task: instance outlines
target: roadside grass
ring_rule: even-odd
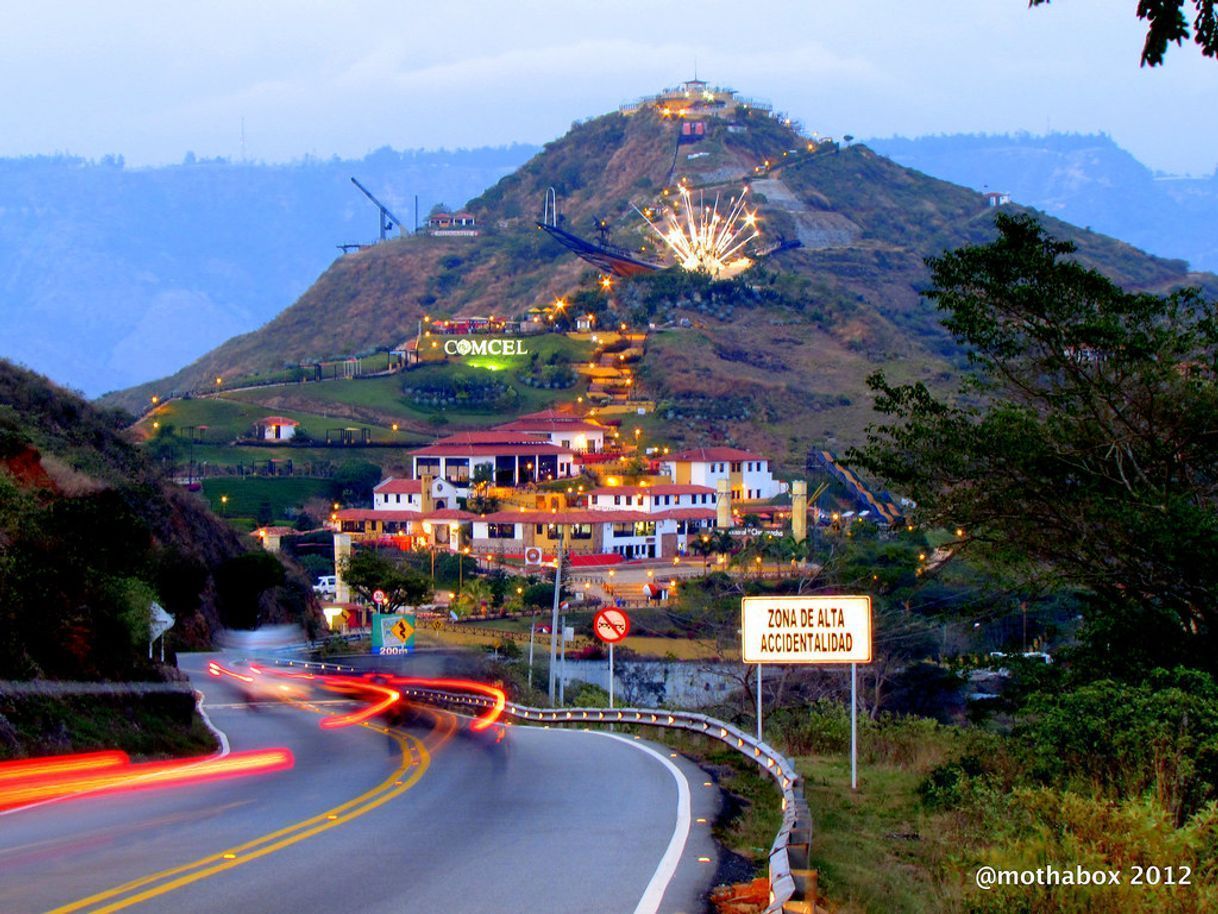
[[[670,638],[654,636],[630,636],[619,645],[641,659],[711,660],[716,659],[735,659],[733,655],[722,658],[714,641],[709,639]],[[479,621],[475,616],[470,623],[482,629],[490,629],[527,635],[530,627],[530,618],[498,619]],[[577,635],[592,638],[591,624],[592,613],[567,614],[567,624],[575,627]],[[430,632],[442,640],[451,636],[454,644],[487,643],[489,638],[484,633],[479,636],[469,636],[449,630]],[[544,612],[537,620],[537,624],[548,625],[550,616]],[[628,655],[622,654],[623,659]]]
[[[187,693],[120,693],[96,695],[0,695],[0,715],[11,739],[0,740],[0,759],[116,749],[126,752],[134,759],[177,757],[210,753],[218,747],[216,741],[194,708],[194,699]]]
[[[849,756],[843,755],[797,757],[796,766],[805,779],[805,796],[812,814],[813,832],[811,867],[819,871],[819,891],[843,914],[939,914],[957,909],[960,902],[959,889],[935,879],[932,874],[943,868],[950,850],[944,842],[945,830],[935,816],[923,812],[917,789],[925,776],[924,772],[891,765],[860,765],[858,793],[851,793]]]

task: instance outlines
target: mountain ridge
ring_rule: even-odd
[[[296,303],[260,330],[230,341],[169,378],[108,400],[138,409],[154,393],[208,388],[218,376],[275,371],[288,362],[317,358],[323,349],[389,348],[414,333],[424,315],[520,314],[582,289],[588,295],[596,273],[536,229],[546,191],[554,187],[567,229],[590,238],[603,220],[609,242],[654,257],[657,244],[632,207],[661,203],[680,177],[692,187],[727,196],[749,182],[767,238],[799,238],[805,246],[766,258],[732,291],[707,292],[681,279],[667,295],[633,281],[621,281],[612,295],[611,312],[638,322],[690,327],[654,334],[638,373],[645,395],[656,402],[674,443],[722,440],[752,441],[771,449],[780,463],[795,468],[808,448],[857,442],[871,413],[863,379],[881,363],[906,377],[949,383],[964,364],[919,292],[928,278],[924,258],[964,244],[984,243],[994,237],[992,210],[982,194],[899,165],[864,146],[813,142],[764,111],[738,111],[728,119],[709,119],[705,139],[689,146],[679,143],[679,124],[652,107],[627,116],[617,112],[584,121],[465,206],[476,215],[484,233],[478,238],[402,238],[338,259]],[[1130,288],[1157,292],[1192,283],[1218,293],[1218,277],[1190,272],[1185,262],[1147,255],[1124,243],[1043,215],[1047,230],[1079,245],[1078,258]],[[731,403],[723,408],[706,405],[717,394]],[[747,291],[749,283],[767,292],[759,300]]]

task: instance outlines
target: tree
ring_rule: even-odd
[[[341,561],[339,570],[347,584],[368,603],[373,602],[372,595],[377,590],[383,591],[387,600],[380,605],[384,611],[395,612],[408,606],[416,606],[429,600],[432,593],[430,582],[426,577],[411,568],[404,567],[371,550],[361,549]]]
[[[284,584],[286,577],[284,567],[276,556],[259,550],[242,554],[227,560],[216,569],[214,576],[218,605],[222,622],[229,628],[242,629],[256,629],[260,622],[259,604],[264,591]]]
[[[331,494],[334,499],[350,503],[370,503],[373,496],[373,489],[381,480],[382,471],[380,466],[366,461],[347,461],[340,466],[335,473],[331,483]]]
[[[934,287],[926,294],[944,314],[944,324],[965,350],[975,371],[954,397],[941,401],[921,384],[893,386],[880,372],[869,378],[878,411],[895,421],[870,427],[866,446],[851,457],[915,498],[921,522],[959,530],[958,545],[984,559],[990,568],[1025,587],[1041,582],[1078,588],[1091,597],[1090,626],[1106,646],[1123,640],[1134,656],[1145,656],[1155,644],[1160,663],[1189,658],[1212,668],[1218,658],[1211,648],[1218,626],[1218,394],[1218,312],[1196,289],[1162,296],[1128,292],[1071,258],[1075,246],[1049,237],[1032,217],[998,215],[999,239],[988,245],[960,249],[929,261]]]
[[[1186,0],[1139,0],[1137,7],[1137,14],[1139,18],[1149,23],[1141,58],[1142,65],[1157,66],[1162,63],[1169,43],[1173,42],[1180,45],[1190,37],[1189,21],[1185,13]],[[1205,57],[1218,57],[1218,14],[1215,9],[1215,0],[1187,0],[1188,4],[1197,11],[1191,35]],[[1047,4],[1051,0],[1029,0],[1029,7]]]

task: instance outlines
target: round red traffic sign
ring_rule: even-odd
[[[535,547],[527,547],[524,551],[524,560],[526,565],[531,566],[537,566],[541,564],[543,556],[541,548]]]
[[[610,644],[621,641],[626,638],[630,630],[630,622],[628,617],[622,610],[615,608],[606,608],[596,614],[593,621],[594,632],[599,639]]]
[[[372,597],[373,601],[378,604],[383,604],[387,602],[387,597],[383,590],[378,589],[373,592]]]

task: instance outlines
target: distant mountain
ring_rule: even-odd
[[[170,373],[228,338],[257,328],[293,302],[339,253],[335,245],[377,238],[377,209],[348,180],[354,175],[411,228],[417,193],[422,218],[434,204],[457,205],[496,181],[537,151],[533,146],[431,152],[379,150],[360,160],[306,160],[282,166],[188,158],[178,166],[131,169],[112,156],[97,163],[64,156],[0,159],[0,356],[7,356],[92,396]]]
[[[1218,271],[1218,171],[1206,178],[1181,178],[1154,174],[1105,134],[1087,135],[1054,133],[1047,135],[950,135],[868,140],[870,147],[906,166],[974,189],[1010,193],[1015,203],[1034,207],[1064,220],[1116,237],[1161,256],[1186,259],[1194,270]]]
[[[993,211],[980,193],[899,165],[862,145],[814,144],[767,111],[743,106],[707,119],[695,143],[679,143],[689,122],[672,119],[654,105],[628,115],[615,113],[586,120],[467,205],[483,228],[481,237],[416,237],[391,241],[338,259],[294,305],[258,331],[234,338],[168,378],[115,395],[107,401],[140,410],[151,396],[213,388],[216,376],[234,379],[278,371],[288,364],[394,346],[414,334],[423,315],[517,315],[566,295],[580,308],[606,307],[600,326],[623,319],[673,328],[652,335],[638,373],[641,393],[656,401],[664,443],[736,442],[772,455],[785,469],[799,468],[808,447],[854,444],[873,417],[864,378],[882,364],[897,379],[950,383],[964,362],[920,293],[929,279],[924,257],[994,238]],[[566,229],[592,238],[603,220],[609,242],[646,256],[658,253],[635,207],[663,207],[682,178],[708,206],[750,187],[767,243],[799,240],[803,247],[777,252],[734,282],[710,284],[678,269],[614,283],[607,297],[598,288],[595,271],[536,228],[548,188],[555,188]],[[1079,259],[1102,270],[1126,287],[1158,292],[1194,282],[1218,294],[1218,276],[1190,274],[1184,261],[1152,257],[1120,241],[1046,217],[1048,231],[1079,244]]]

